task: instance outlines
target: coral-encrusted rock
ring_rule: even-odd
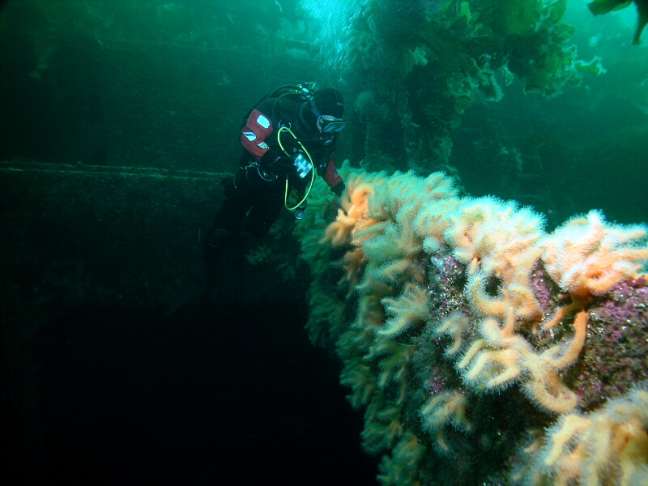
[[[576,376],[572,386],[580,396],[580,405],[585,409],[590,409],[608,399],[616,397],[626,392],[635,384],[648,379],[648,282],[644,277],[619,283],[606,295],[593,304],[589,309],[590,318],[586,345],[578,366]]]
[[[559,290],[556,284],[550,278],[541,262],[537,261],[530,275],[530,284],[534,294],[543,312],[548,313],[555,308],[557,297]]]
[[[463,288],[465,284],[465,266],[450,255],[439,253],[439,255],[430,258],[430,265],[428,269],[430,306],[434,314],[439,321],[447,317],[449,314],[458,310],[464,310],[468,314],[468,310],[463,293]]]

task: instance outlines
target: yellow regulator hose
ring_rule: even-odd
[[[289,186],[288,177],[286,177],[285,184],[284,201],[284,205],[287,210],[292,212],[299,208],[306,200],[309,195],[315,180],[316,167],[309,152],[306,148],[290,128],[284,126],[279,129],[277,135],[278,144],[286,156],[291,157],[291,156],[284,147],[281,140],[282,133],[286,132],[293,138],[300,148],[306,155],[311,165],[311,178],[307,188],[303,197],[295,206],[289,206],[288,203]]]

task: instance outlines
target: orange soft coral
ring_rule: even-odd
[[[369,198],[374,192],[373,187],[369,184],[360,183],[349,186],[345,198],[342,202],[342,208],[338,210],[336,220],[328,226],[325,232],[325,241],[330,241],[333,246],[339,246],[350,243],[354,232],[372,225],[376,221],[368,217],[369,207]]]
[[[560,372],[575,362],[584,346],[588,317],[585,311],[579,312],[574,321],[574,334],[571,340],[552,347],[542,352],[537,352],[527,340],[513,332],[515,320],[510,310],[503,328],[495,318],[484,319],[479,328],[481,338],[474,340],[457,365],[467,383],[479,389],[497,389],[520,379],[524,381],[523,387],[530,399],[549,412],[564,413],[573,409],[577,404],[577,396],[563,384],[559,376]]]
[[[636,243],[646,238],[647,232],[645,226],[623,226],[607,223],[599,211],[590,211],[586,216],[573,218],[565,223],[544,240],[542,258],[548,273],[560,286],[563,290],[567,291],[576,298],[585,299],[591,296],[604,294],[621,281],[637,277],[642,269],[642,263],[648,259],[648,246],[637,246]]]
[[[385,327],[379,331],[380,334],[392,337],[401,334],[411,326],[425,322],[430,317],[429,300],[427,290],[414,284],[407,284],[399,297],[395,298],[388,297],[381,301],[389,317],[385,324]]]
[[[590,303],[622,280],[639,277],[648,256],[645,226],[611,225],[596,210],[567,222],[547,236],[542,216],[515,203],[492,198],[460,198],[449,178],[436,173],[424,180],[406,172],[392,175],[356,173],[347,179],[349,188],[335,222],[327,228],[324,240],[333,245],[346,245],[347,251],[342,261],[355,305],[355,318],[337,345],[346,361],[343,382],[353,386],[353,402],[378,407],[387,402],[391,419],[376,430],[394,438],[408,422],[412,409],[404,407],[408,395],[416,397],[420,423],[438,454],[449,454],[456,433],[448,434],[449,426],[463,433],[471,433],[472,398],[484,393],[500,393],[507,386],[517,386],[538,409],[559,416],[545,441],[539,431],[528,453],[542,458],[525,467],[523,478],[531,484],[582,482],[586,484],[640,482],[648,470],[647,391],[638,390],[587,415],[574,412],[580,399],[568,385],[572,376],[565,370],[577,363],[587,342]],[[459,372],[434,394],[411,388],[419,383],[410,366],[428,366],[429,359],[447,375]],[[551,278],[565,293],[556,296]],[[435,347],[422,352],[418,346]]]
[[[585,416],[574,414],[565,415],[548,433],[548,440],[532,474],[538,480],[532,484],[545,484],[546,480],[552,480],[553,484],[636,484],[644,484],[647,477],[648,457],[648,391],[636,388],[624,397],[610,401],[600,410]]]
[[[449,357],[455,356],[462,348],[464,344],[465,335],[469,328],[470,322],[467,316],[460,312],[454,312],[436,326],[433,333],[437,336],[447,336],[452,339],[452,343],[445,351],[445,355]]]
[[[420,414],[423,427],[431,436],[436,451],[441,454],[447,454],[451,452],[448,442],[445,436],[444,430],[450,426],[458,430],[469,432],[473,428],[466,415],[467,399],[463,393],[456,391],[450,392],[443,392],[435,395],[430,398],[421,409]]]

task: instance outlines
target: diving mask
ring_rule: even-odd
[[[321,134],[329,135],[336,134],[342,132],[346,126],[346,122],[342,118],[338,118],[332,115],[319,115],[317,118],[317,127]]]

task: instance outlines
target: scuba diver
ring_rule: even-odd
[[[238,170],[233,178],[224,181],[224,200],[205,241],[205,258],[207,266],[208,291],[217,296],[227,288],[233,296],[239,295],[233,278],[240,276],[246,253],[255,240],[266,234],[283,209],[293,214],[297,220],[303,218],[308,196],[317,175],[321,176],[338,197],[346,188],[332,158],[337,136],[345,127],[343,98],[340,92],[331,88],[320,88],[313,82],[280,87],[257,102],[244,118],[240,139],[243,149]]]

